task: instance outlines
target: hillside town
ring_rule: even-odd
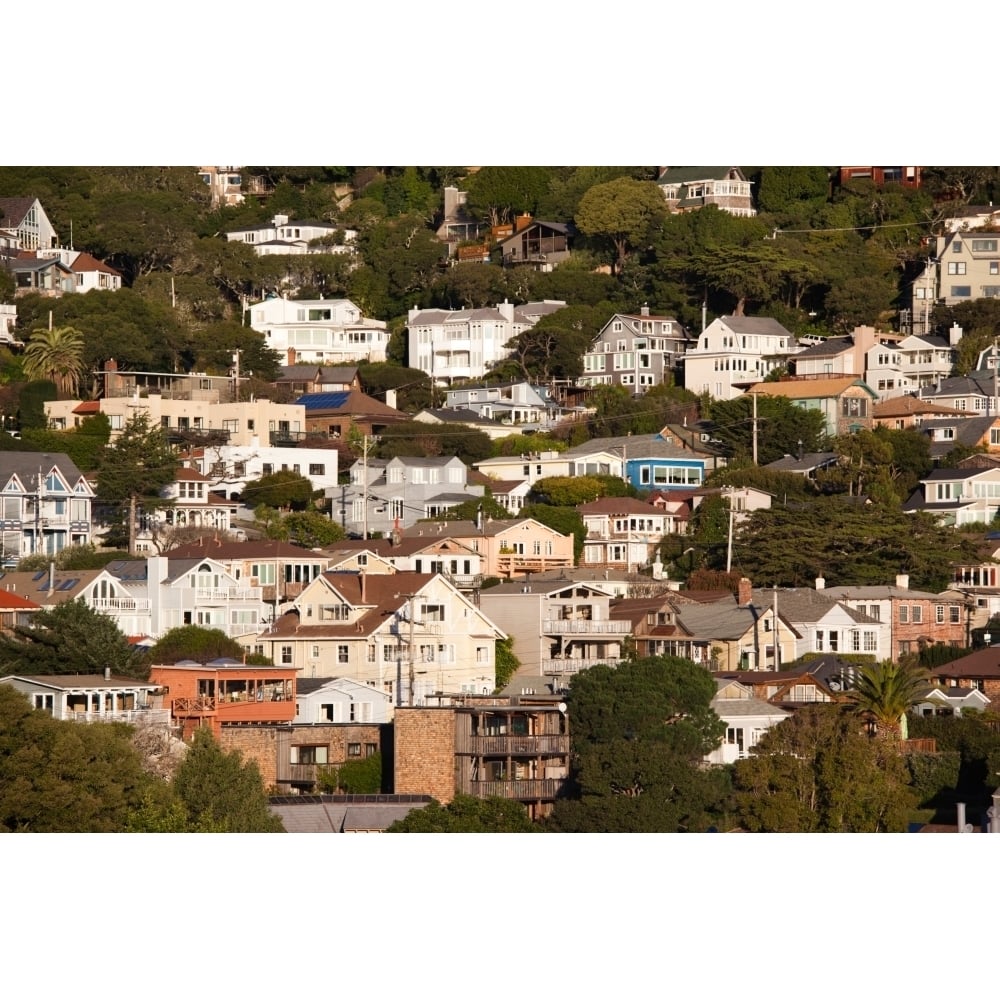
[[[0,828],[33,832],[1000,832],[1000,207],[1000,167],[286,167],[0,168],[0,718],[13,752],[0,756]],[[54,764],[74,737],[83,749],[72,775]]]

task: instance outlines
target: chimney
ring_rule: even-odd
[[[104,679],[109,682],[111,678],[111,670],[110,666],[104,668]]]
[[[908,589],[909,578],[908,574],[896,574],[896,587],[904,590]]]
[[[650,314],[648,303],[644,303],[640,310],[640,316],[648,317]]]
[[[964,332],[962,327],[956,322],[954,322],[948,333],[950,347],[956,347],[962,337]]]
[[[397,408],[397,393],[396,389],[386,389],[386,405],[392,408]]]
[[[817,591],[825,589],[825,578],[821,577],[817,577],[815,581],[815,588]]]
[[[287,353],[287,364],[291,366],[296,364],[296,357],[297,357],[295,348],[288,348]]]
[[[737,598],[739,606],[749,606],[752,602],[752,588],[751,581],[745,577],[741,577],[738,584],[738,596]]]

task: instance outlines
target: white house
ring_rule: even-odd
[[[247,483],[280,471],[293,471],[309,479],[317,491],[335,487],[338,481],[338,451],[332,448],[295,448],[268,446],[250,443],[245,445],[217,445],[194,449],[183,461],[208,479],[208,490],[224,492],[230,499],[241,493]]]
[[[7,684],[25,695],[36,710],[45,712],[57,720],[85,722],[123,722],[135,725],[154,724],[165,726],[170,723],[170,710],[154,706],[153,694],[160,685],[140,682],[134,678],[112,675],[109,668],[102,675],[62,674],[58,675],[8,676],[0,678],[0,683]]]
[[[393,705],[390,695],[371,686],[348,678],[330,679],[298,678],[296,685],[296,714],[292,725],[301,725],[355,722],[381,724],[391,721]]]
[[[364,317],[359,307],[347,299],[291,300],[280,297],[273,297],[249,306],[249,325],[264,335],[266,346],[280,353],[283,364],[344,364],[361,361],[384,362],[390,335],[385,322]]]
[[[731,764],[750,755],[751,750],[768,730],[788,717],[791,713],[763,699],[755,697],[752,690],[739,682],[720,678],[716,681],[718,690],[711,703],[711,707],[727,727],[722,743],[704,758],[708,764]]]
[[[684,385],[691,391],[724,400],[737,398],[751,385],[762,380],[775,369],[785,366],[789,357],[799,350],[795,337],[777,321],[766,317],[724,316],[713,321],[699,336],[696,344],[689,347],[684,357]]]
[[[356,237],[356,231],[346,229],[336,224],[320,220],[292,220],[286,215],[278,214],[268,223],[226,232],[226,239],[231,242],[241,242],[251,246],[257,255],[283,254],[351,253],[350,245]],[[320,244],[312,245],[312,241],[324,241]]]
[[[481,379],[493,365],[509,357],[508,343],[523,331],[533,326],[540,318],[565,306],[565,301],[548,300],[516,306],[506,301],[491,308],[462,310],[420,309],[415,307],[408,312],[408,365],[426,373],[438,384],[447,385],[457,379]]]

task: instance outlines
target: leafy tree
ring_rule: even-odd
[[[251,374],[266,382],[273,382],[280,376],[282,360],[277,352],[267,347],[263,334],[233,321],[208,324],[192,337],[192,348],[194,364],[198,370],[219,374],[223,374],[234,368],[234,353],[240,352],[239,366],[241,375],[245,377]]]
[[[25,347],[23,363],[24,373],[27,378],[52,381],[56,386],[58,394],[64,398],[73,398],[76,394],[80,377],[84,369],[83,353],[84,347],[83,333],[73,327],[63,326],[37,330],[31,334]]]
[[[539,832],[539,828],[532,823],[523,805],[515,801],[494,797],[482,799],[464,795],[458,795],[445,807],[435,800],[420,808],[414,808],[404,819],[396,821],[387,829],[386,833],[522,833]]]
[[[996,774],[1000,771],[1000,735],[990,719],[981,717],[974,713],[963,713],[963,716],[929,717],[914,716],[908,721],[911,738],[934,738],[939,753],[959,753],[960,767],[956,788],[957,794],[967,801],[977,800],[986,805],[997,784]]]
[[[106,449],[98,469],[96,493],[98,501],[119,510],[119,530],[108,537],[115,542],[127,538],[129,551],[134,555],[137,512],[140,507],[147,513],[171,504],[163,495],[166,487],[175,481],[180,461],[171,448],[162,428],[151,426],[147,411],[139,411],[127,424],[115,442]]]
[[[520,662],[513,650],[514,638],[503,639],[497,640],[495,654],[495,671],[496,691],[502,691],[509,683],[520,667]]]
[[[610,240],[615,252],[615,271],[620,274],[629,253],[650,239],[655,228],[667,214],[666,202],[656,183],[623,177],[590,187],[580,200],[574,220],[583,234]]]
[[[383,363],[359,363],[358,368],[359,379],[367,394],[379,398],[384,402],[388,390],[396,390],[397,408],[411,413],[436,405],[436,396],[432,380],[429,375],[420,370],[401,365],[385,362]]]
[[[145,658],[148,664],[172,664],[186,659],[204,663],[212,660],[227,658],[252,662],[271,662],[257,655],[247,656],[246,649],[219,629],[210,629],[194,625],[188,625],[169,629],[148,651]]]
[[[428,424],[417,421],[405,421],[388,426],[382,431],[377,452],[380,458],[391,458],[399,456],[413,456],[426,457],[454,455],[469,465],[489,457],[492,451],[490,438],[482,431],[469,428],[457,429],[447,425]]]
[[[763,169],[756,189],[759,209],[763,212],[785,214],[796,218],[804,207],[822,204],[829,197],[830,181],[826,168],[817,166],[807,167],[767,167]]]
[[[28,626],[15,626],[11,632],[0,634],[0,675],[90,674],[101,674],[109,667],[114,673],[144,679],[148,673],[141,654],[129,644],[112,619],[91,609],[81,600],[65,601],[50,609],[44,609],[34,613]]]
[[[49,381],[33,381],[26,384],[19,395],[18,416],[18,423],[22,430],[29,428],[47,429],[48,423],[43,403],[57,399],[57,392],[55,384]]]
[[[343,527],[316,510],[292,511],[279,518],[269,518],[266,523],[265,532],[267,538],[288,541],[305,548],[315,548],[330,545],[342,540],[346,537]]]
[[[224,751],[208,729],[200,729],[195,732],[194,738],[174,778],[174,789],[185,809],[188,828],[205,832],[250,833],[284,832],[280,819],[270,812],[261,776],[255,763],[243,761],[239,751]]]
[[[758,394],[756,407],[757,421],[757,462],[763,466],[786,455],[797,455],[800,447],[805,452],[819,451],[827,439],[825,420],[820,410],[808,410],[798,406],[786,397]],[[704,415],[712,423],[714,436],[722,443],[736,461],[750,459],[753,453],[754,417],[754,400],[745,393],[733,400],[710,400]]]
[[[897,740],[907,736],[906,718],[910,710],[927,688],[928,676],[924,670],[909,666],[903,663],[888,660],[863,666],[858,671],[853,688],[847,694],[857,713],[874,723],[876,737]]]
[[[829,497],[802,504],[779,506],[753,513],[735,530],[734,561],[750,578],[770,586],[811,586],[817,577],[824,577],[829,585],[878,585],[894,579],[899,572],[909,573],[913,586],[937,592],[945,588],[953,577],[952,564],[975,559],[969,539],[951,529],[941,527],[933,517],[922,512],[905,513],[897,506],[857,503],[845,497]]]
[[[301,510],[311,503],[315,491],[312,482],[306,477],[291,470],[281,470],[247,483],[242,492],[243,501],[256,507],[261,505],[275,509],[286,508]]]
[[[752,832],[897,832],[905,830],[909,811],[917,802],[908,785],[909,777],[904,759],[889,744],[869,739],[861,733],[855,713],[830,705],[804,707],[768,731],[746,759],[735,762],[733,777],[736,806],[740,824]]]
[[[36,553],[22,558],[18,563],[18,571],[36,571],[48,568],[54,562],[57,570],[81,570],[102,568],[114,561],[129,558],[128,553],[121,550],[98,549],[92,544],[66,546],[53,556],[45,553]]]
[[[556,804],[553,823],[559,830],[587,832],[673,832],[706,830],[726,796],[727,776],[719,770],[706,770],[700,765],[704,756],[720,743],[725,727],[709,706],[717,686],[710,674],[689,660],[671,657],[647,657],[612,667],[596,666],[574,676],[567,700],[571,724],[574,794]]]
[[[534,214],[539,203],[547,191],[549,182],[549,171],[543,167],[522,167],[489,166],[481,168],[467,180],[467,207],[474,216],[486,219],[494,226],[512,220],[517,213]]]
[[[382,790],[382,760],[380,752],[367,757],[342,763],[339,767],[324,768],[319,771],[318,782],[321,792],[329,794],[379,794]]]
[[[140,756],[130,742],[130,727],[115,723],[87,725],[54,719],[45,712],[34,710],[24,695],[7,685],[0,685],[0,830],[8,832],[81,832],[105,833],[125,830],[130,814],[145,801],[159,797],[156,780],[144,772]]]
[[[592,476],[552,476],[537,480],[532,489],[533,497],[543,503],[558,507],[572,507],[591,502],[605,495],[604,484]]]

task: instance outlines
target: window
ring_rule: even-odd
[[[361,757],[361,743],[348,743],[347,750],[348,757]]]
[[[989,273],[992,275],[996,275],[1000,274],[1000,261],[989,261]]]
[[[863,635],[863,648],[865,652],[877,652],[877,634],[873,631],[865,631]]]
[[[922,623],[922,606],[911,606],[911,619],[912,623],[917,624]]]
[[[273,464],[269,463],[262,463],[262,476],[269,476],[273,474],[274,470]]]
[[[962,252],[963,245],[961,240],[954,240],[952,246],[952,252],[957,253]]]
[[[908,607],[904,605],[900,605],[899,610],[899,619],[900,623],[908,623],[909,620]]]
[[[378,752],[378,748],[377,744],[373,743],[365,743],[365,756],[370,757],[374,755]]]
[[[423,612],[424,620],[428,622],[445,622],[445,610],[443,604],[425,604]]]
[[[954,285],[950,287],[950,293],[951,297],[961,298],[967,298],[971,297],[971,286],[965,285]]]
[[[998,242],[996,239],[973,239],[971,242],[971,249],[973,253],[982,252],[997,252]]]
[[[950,275],[963,275],[967,273],[966,270],[967,267],[966,262],[962,261],[948,261],[947,273]]]
[[[325,475],[325,464],[309,464],[309,476],[321,476]]]
[[[328,763],[328,747],[324,745],[307,745],[303,746],[294,746],[290,747],[290,763],[295,764],[319,764],[324,765]]]
[[[290,645],[282,645],[280,648],[280,660],[282,665],[291,665],[293,661],[293,647]]]
[[[338,664],[345,664],[349,663],[349,646],[345,644],[341,644],[337,646],[338,654]]]
[[[959,606],[955,605],[949,608],[949,620],[951,624],[960,624],[960,610]]]

